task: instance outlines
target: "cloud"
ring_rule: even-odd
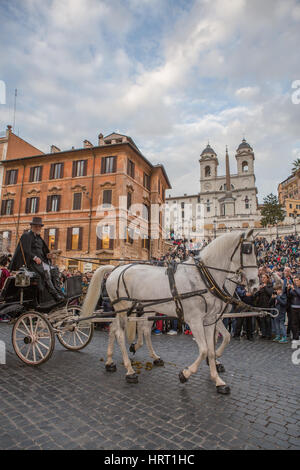
[[[224,171],[224,146],[229,145],[232,171],[235,170],[234,153],[244,135],[253,147],[256,155],[255,165],[260,200],[267,192],[276,192],[277,183],[289,174],[291,162],[299,150],[299,123],[300,105],[294,105],[291,100],[293,80],[300,79],[297,49],[299,41],[299,3],[295,0],[271,0],[198,1],[185,2],[137,0],[24,0],[21,4],[15,0],[0,2],[0,16],[4,19],[0,34],[1,60],[4,80],[7,86],[7,106],[0,108],[0,125],[3,129],[13,118],[13,90],[18,87],[17,126],[22,136],[46,152],[53,143],[63,149],[82,146],[82,141],[87,138],[96,144],[98,132],[108,133],[116,129],[131,136],[148,159],[165,164],[176,194],[199,191],[199,155],[209,139],[219,156],[220,162],[219,172]]]

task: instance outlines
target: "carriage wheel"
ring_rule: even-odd
[[[83,322],[75,323],[68,328],[64,330],[57,333],[57,337],[60,343],[67,349],[75,351],[78,351],[86,347],[92,339],[94,331],[94,323],[88,322]],[[68,307],[68,313],[73,317],[80,316],[81,312],[80,307]],[[64,329],[64,323],[60,326]]]
[[[25,363],[32,366],[39,365],[47,361],[51,356],[53,352],[55,344],[55,336],[50,323],[42,314],[35,312],[25,313],[19,317],[14,325],[12,332],[12,343],[17,356]]]

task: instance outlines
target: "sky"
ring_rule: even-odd
[[[293,83],[300,78],[300,1],[293,0],[150,0],[0,0],[0,78],[6,85],[6,104],[0,104],[0,132],[13,123],[14,89],[18,90],[15,133],[45,152],[49,152],[52,143],[63,150],[82,147],[85,138],[97,145],[99,132],[106,135],[114,131],[131,136],[141,151],[153,164],[163,163],[173,188],[167,195],[197,194],[200,189],[199,183],[200,173],[199,158],[208,141],[219,157],[219,175],[225,173],[225,149],[227,144],[230,157],[231,173],[236,173],[235,152],[244,136],[255,152],[255,169],[259,203],[269,193],[277,193],[277,184],[290,175],[293,161],[300,156],[300,104],[295,103]]]

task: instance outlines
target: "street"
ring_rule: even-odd
[[[299,365],[293,365],[291,361],[292,350],[289,346],[262,340],[250,341],[231,341],[222,358],[226,371],[222,376],[231,389],[231,394],[227,396],[217,394],[213,383],[210,379],[208,366],[203,362],[198,371],[186,384],[180,384],[178,377],[179,370],[195,361],[197,353],[197,347],[191,336],[153,336],[153,347],[166,363],[164,367],[151,368],[145,364],[149,361],[145,344],[135,355],[136,367],[139,372],[139,383],[135,385],[126,383],[119,347],[115,347],[115,360],[118,372],[109,373],[104,370],[108,333],[97,330],[91,343],[81,352],[71,352],[63,349],[57,340],[55,350],[51,359],[43,365],[35,368],[28,367],[17,358],[11,344],[11,325],[0,324],[0,339],[6,343],[7,353],[7,365],[0,365],[0,391],[1,395],[0,424],[1,435],[0,449],[66,449],[145,450],[246,449],[300,449],[299,428],[300,413],[299,408]]]

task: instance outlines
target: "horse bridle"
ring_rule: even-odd
[[[241,236],[238,244],[234,250],[231,256],[230,260],[232,261],[233,258],[239,247],[240,247],[240,266],[239,270],[243,270],[249,268],[258,268],[257,264],[255,265],[250,265],[244,266],[243,259],[243,254],[250,254],[252,253],[253,245],[255,250],[255,241],[249,241],[245,240],[245,234],[244,232]]]

